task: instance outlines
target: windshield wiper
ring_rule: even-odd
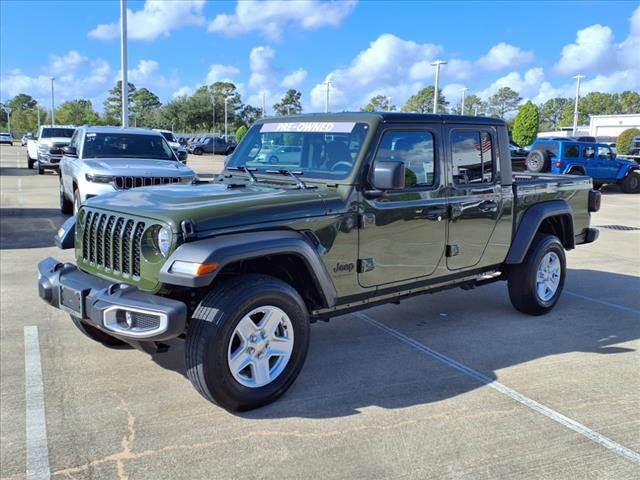
[[[258,183],[258,179],[255,176],[253,172],[258,170],[256,169],[258,168],[252,168],[244,166],[239,166],[235,167],[228,167],[226,168],[227,170],[238,171],[245,173],[250,177],[250,181],[253,183]]]
[[[265,173],[270,174],[276,174],[287,175],[293,178],[300,189],[307,189],[316,188],[316,185],[310,186],[307,185],[298,177],[303,175],[305,173],[301,171],[293,171],[286,169],[278,169],[276,170],[265,170]]]

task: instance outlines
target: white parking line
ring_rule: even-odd
[[[22,180],[20,177],[18,180],[18,202],[20,207],[23,207],[24,205],[24,194],[22,186]]]
[[[25,367],[26,403],[26,479],[31,480],[42,480],[50,478],[49,460],[43,385],[38,330],[37,326],[24,326]]]
[[[634,451],[623,446],[577,422],[548,407],[533,400],[489,377],[445,355],[433,350],[425,345],[385,325],[362,313],[355,313],[354,315],[366,322],[418,350],[455,369],[471,377],[522,404],[529,408],[570,429],[617,454],[635,463],[640,465],[640,453]]]
[[[640,310],[630,307],[597,299],[579,294],[570,291],[564,290],[563,293],[571,296],[603,305],[640,315]]]

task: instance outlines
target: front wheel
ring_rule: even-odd
[[[76,188],[74,191],[73,208],[73,215],[76,217],[82,204],[81,200],[81,196],[79,191],[80,190]]]
[[[27,155],[27,159],[28,169],[33,169],[35,161],[31,159],[29,155]]]
[[[552,310],[559,298],[563,289],[566,273],[566,262],[564,248],[558,238],[552,235],[537,234],[534,239],[524,260],[521,264],[513,266],[509,273],[508,280],[508,289],[511,302],[518,311],[532,315],[542,315]]]
[[[636,170],[629,172],[624,178],[621,183],[621,187],[624,193],[640,193],[640,173]]]
[[[44,173],[44,169],[41,165],[39,161],[36,162],[37,171],[38,175],[43,175]]]
[[[60,177],[59,185],[60,185],[59,189],[59,193],[60,209],[63,214],[69,214],[74,213],[74,203],[68,200],[65,195],[64,190],[63,184],[62,177]]]
[[[196,389],[207,399],[230,411],[250,410],[273,402],[286,392],[298,375],[305,361],[309,342],[309,322],[307,309],[298,292],[285,282],[270,276],[253,274],[240,276],[227,281],[216,288],[203,299],[191,318],[186,337],[185,359],[188,377]]]
[[[196,148],[193,153],[196,155],[202,155],[203,153],[203,149],[201,148]]]

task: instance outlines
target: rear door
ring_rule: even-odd
[[[446,238],[446,182],[443,170],[444,162],[442,151],[442,129],[440,125],[390,125],[383,129],[377,142],[376,152],[373,161],[399,161],[405,164],[405,189],[386,192],[384,196],[373,199],[362,198],[361,227],[359,231],[359,284],[368,287],[428,277],[433,274],[443,258]]]
[[[454,270],[473,267],[480,262],[500,216],[503,205],[497,165],[498,152],[497,133],[494,127],[486,126],[446,125],[448,141],[449,189],[449,218],[447,248],[447,269]]]

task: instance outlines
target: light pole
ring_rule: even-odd
[[[262,116],[265,117],[266,117],[266,93],[264,90],[262,93]]]
[[[55,77],[50,77],[51,83],[51,122],[52,126],[55,125],[55,120],[54,99],[54,83]]]
[[[12,109],[9,107],[2,107],[3,109],[7,114],[7,120],[8,126],[7,124],[8,133],[11,134],[11,130],[10,117]]]
[[[121,124],[123,128],[127,128],[129,125],[128,110],[128,87],[127,56],[127,15],[126,0],[120,0],[121,18],[121,76],[122,88],[121,86],[122,101]]]
[[[478,106],[475,106],[474,109],[474,116],[478,116]]]
[[[326,86],[325,108],[325,113],[329,113],[329,103],[330,87],[332,83],[329,77],[324,84]]]
[[[388,96],[387,99],[387,111],[390,112],[391,110],[392,103],[391,102],[391,96]]]
[[[579,98],[580,92],[580,80],[585,77],[581,74],[572,77],[577,80],[576,89],[575,104],[574,108],[573,131],[573,136],[575,136],[577,131],[578,115]]]
[[[224,105],[225,125],[225,141],[226,141],[228,133],[228,129],[227,110],[227,105],[229,97],[225,97],[224,100]]]
[[[36,104],[37,117],[37,121],[38,131],[40,128],[40,109],[38,104]]]
[[[434,62],[430,64],[436,67],[435,78],[434,102],[433,107],[433,114],[437,113],[438,102],[439,78],[440,66],[448,63],[439,59]]]
[[[215,133],[215,96],[212,95],[211,97],[212,105],[212,133]]]
[[[465,94],[468,89],[467,87],[463,87],[462,90],[461,109],[460,115],[464,115],[465,105]]]

